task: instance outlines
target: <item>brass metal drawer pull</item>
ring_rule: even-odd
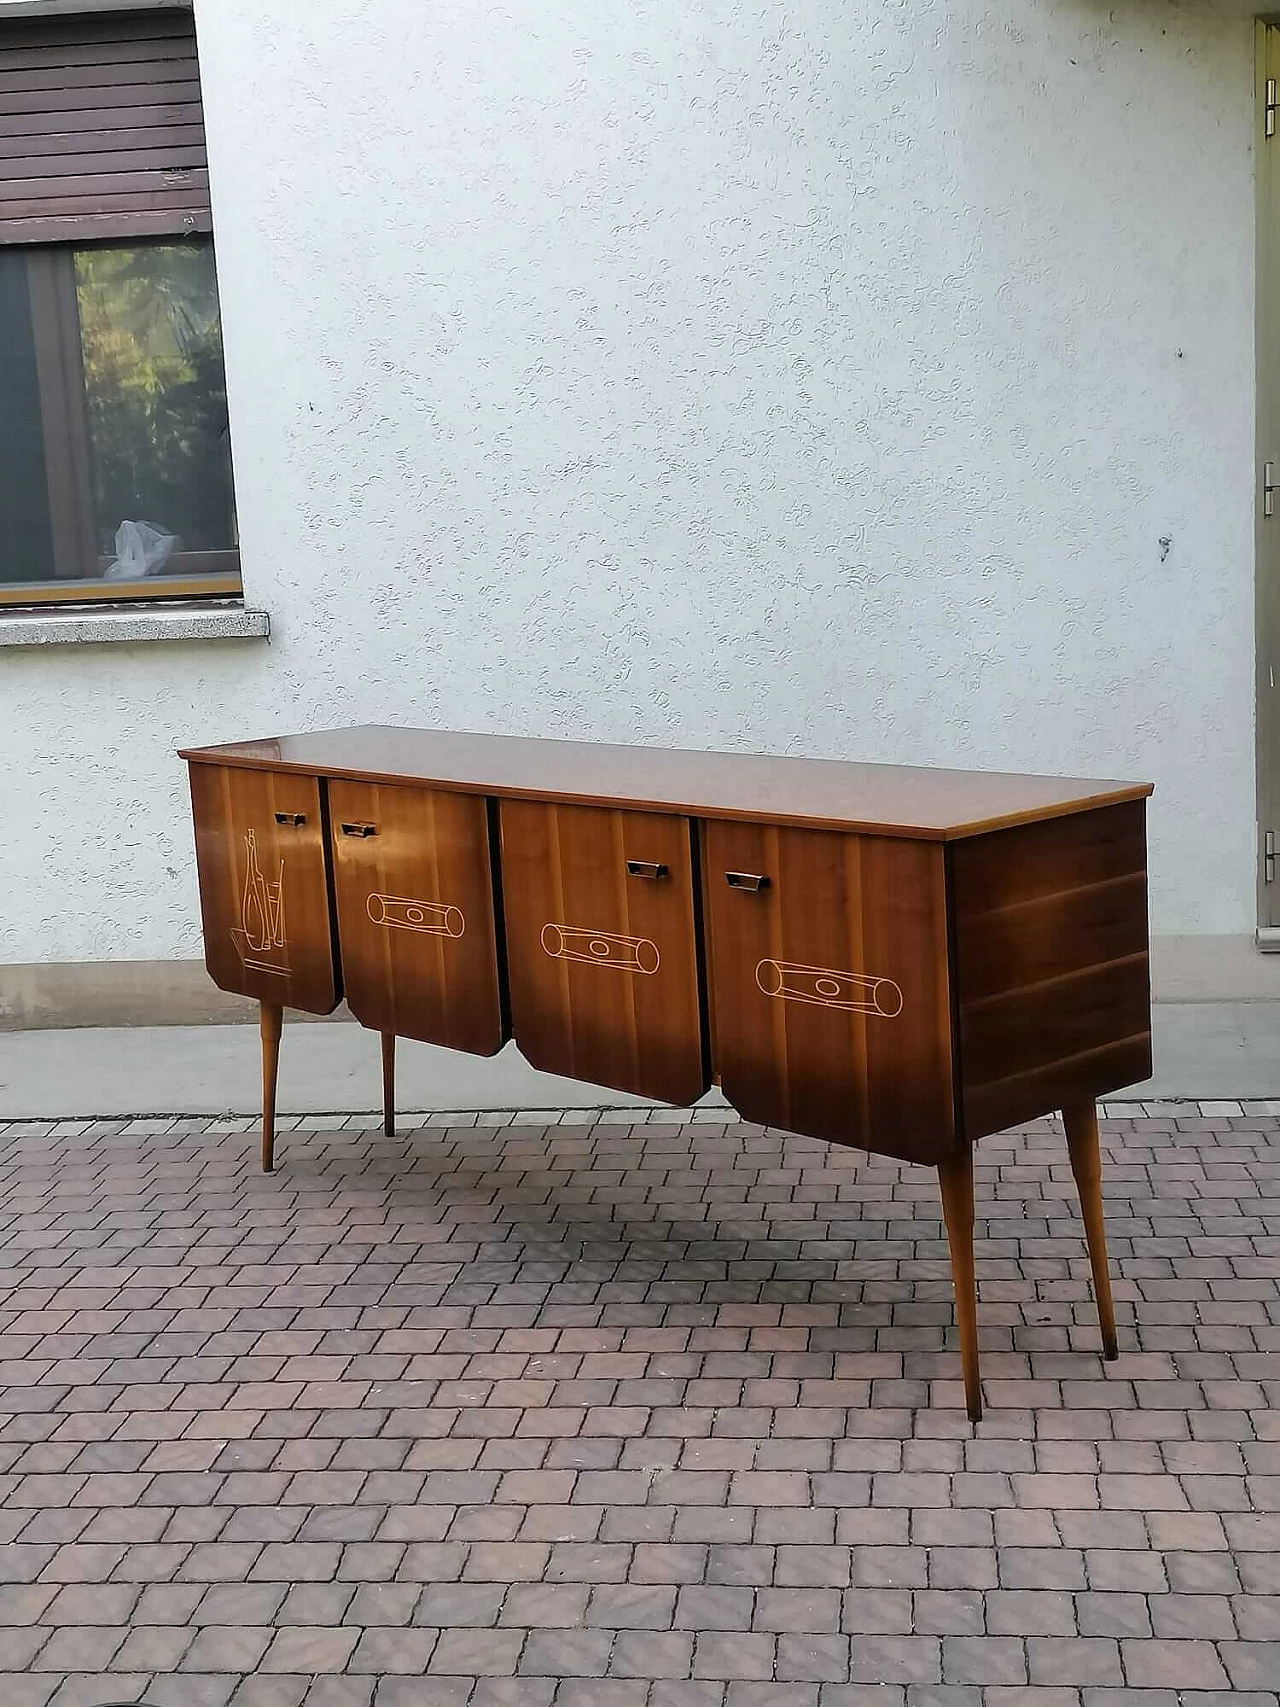
[[[626,863],[626,868],[629,875],[651,879],[665,879],[669,874],[669,868],[665,863],[628,859]]]
[[[340,827],[343,835],[356,838],[367,838],[378,834],[376,825],[366,822],[343,822]]]
[[[277,824],[299,827],[305,824],[306,820],[305,814],[278,811],[273,814]]]
[[[764,890],[770,886],[770,878],[766,875],[732,871],[727,871],[725,875],[726,882],[732,888],[756,892]]]

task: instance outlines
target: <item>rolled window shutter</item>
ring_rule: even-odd
[[[5,20],[0,5],[0,244],[64,242],[210,230],[207,160],[195,35],[190,12],[100,13],[83,17]]]

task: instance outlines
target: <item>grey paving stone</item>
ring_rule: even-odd
[[[1176,1104],[1151,1115],[1124,1103],[1105,1133],[1107,1201],[1124,1356],[1102,1366],[1074,1192],[1057,1123],[989,1138],[977,1157],[987,1420],[974,1432],[961,1412],[943,1238],[932,1181],[909,1167],[734,1123],[724,1110],[505,1111],[421,1117],[423,1136],[387,1142],[365,1114],[296,1119],[275,1176],[257,1174],[251,1124],[166,1117],[0,1129],[0,1707],[83,1707],[145,1699],[149,1707],[952,1707],[1175,1707],[1257,1707],[1280,1673],[1280,1427],[1276,1427],[1280,1120],[1276,1107]]]

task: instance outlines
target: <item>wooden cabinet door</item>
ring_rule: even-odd
[[[342,995],[333,946],[321,785],[316,778],[195,762],[189,766],[207,968],[218,987],[271,1003],[317,1013],[330,1013]]]
[[[724,1094],[746,1119],[915,1161],[935,1161],[955,1147],[944,854],[939,843],[711,821],[703,827],[716,1062]]]
[[[642,812],[505,800],[500,805],[504,910],[514,1035],[527,1060],[541,1070],[682,1105],[695,1101],[709,1086],[700,982],[691,827],[687,819]]]
[[[495,1054],[508,1038],[496,940],[493,875],[487,801],[482,797],[421,788],[336,780],[329,783],[330,822],[339,937],[347,1002],[354,1015],[368,1027],[481,1055]]]

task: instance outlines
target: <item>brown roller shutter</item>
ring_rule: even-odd
[[[194,28],[190,12],[101,13],[83,17],[5,20],[0,6],[0,244],[59,242],[210,230],[207,162]]]

